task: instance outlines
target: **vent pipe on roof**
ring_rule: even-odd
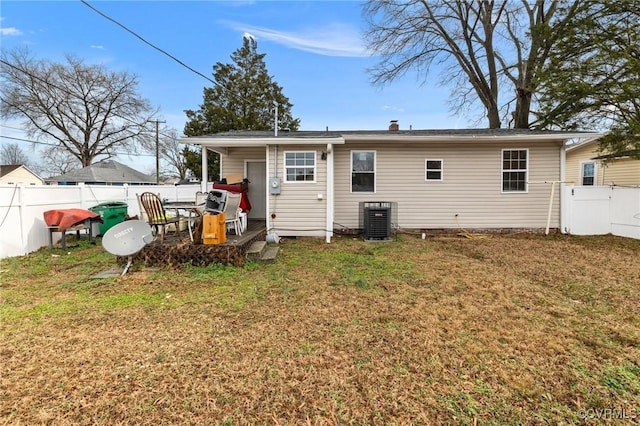
[[[399,129],[398,120],[391,120],[390,123],[389,127],[389,131],[398,131]]]
[[[274,136],[277,137],[278,135],[278,103],[277,101],[273,101],[274,105],[274,113],[275,117],[274,118]]]

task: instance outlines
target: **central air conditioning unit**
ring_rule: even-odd
[[[364,240],[369,241],[390,241],[392,234],[396,208],[395,203],[387,202],[360,202],[360,211],[361,226],[364,236]]]

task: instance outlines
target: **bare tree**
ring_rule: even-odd
[[[453,108],[457,110],[468,107],[470,102],[479,101],[485,109],[490,128],[498,128],[505,122],[516,128],[528,128],[532,97],[537,88],[538,77],[553,45],[571,16],[575,2],[564,8],[562,17],[557,14],[559,1],[497,0],[379,0],[370,0],[363,9],[369,26],[366,35],[370,50],[381,57],[379,63],[370,70],[375,84],[385,84],[413,70],[425,81],[433,64],[443,66],[444,71],[443,80],[456,86],[453,92]]]
[[[68,173],[79,168],[77,159],[68,151],[60,147],[49,147],[43,151],[43,156],[42,160],[43,164],[42,168],[50,176],[55,176]]]
[[[146,131],[145,123],[153,118],[155,113],[148,102],[137,94],[136,89],[138,82],[135,76],[125,72],[111,72],[99,65],[86,65],[80,60],[70,55],[66,56],[66,63],[62,64],[32,58],[27,50],[13,50],[2,54],[0,61],[1,80],[3,91],[0,97],[0,113],[3,117],[24,118],[26,131],[32,137],[45,137],[50,141],[55,141],[61,149],[65,150],[78,160],[82,167],[88,166],[98,157],[102,159],[113,157],[117,148],[135,150],[134,141],[137,136]]]
[[[178,135],[176,130],[167,126],[163,126],[157,132],[145,134],[140,137],[140,142],[144,150],[147,152],[156,154],[156,141],[158,145],[157,150],[159,158],[161,162],[161,174],[164,176],[177,176],[181,179],[185,178],[188,170],[183,153],[184,146],[178,142]]]
[[[31,159],[25,151],[16,143],[11,143],[7,144],[3,144],[0,148],[0,164],[7,165],[24,165],[30,168]]]

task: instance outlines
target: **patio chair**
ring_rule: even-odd
[[[207,192],[197,191],[195,195],[195,204],[202,207],[199,207],[201,214],[205,212],[204,211],[206,207],[206,205],[208,194]]]
[[[160,234],[161,242],[164,242],[164,235],[166,231],[166,227],[173,224],[179,236],[180,228],[179,224],[180,218],[178,217],[172,217],[168,216],[162,204],[162,201],[157,194],[150,192],[144,192],[138,197],[147,217],[147,223],[155,229],[156,235]]]
[[[232,193],[228,193],[226,197],[226,201],[224,206],[225,220],[225,226],[230,224],[233,225],[235,232],[238,236],[242,235],[242,226],[240,216],[241,210],[240,208],[241,194]]]

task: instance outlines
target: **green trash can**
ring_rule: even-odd
[[[99,235],[103,235],[113,226],[124,221],[127,215],[127,210],[128,206],[126,202],[111,201],[109,202],[104,202],[89,208],[89,210],[100,215],[102,222],[99,227]]]

